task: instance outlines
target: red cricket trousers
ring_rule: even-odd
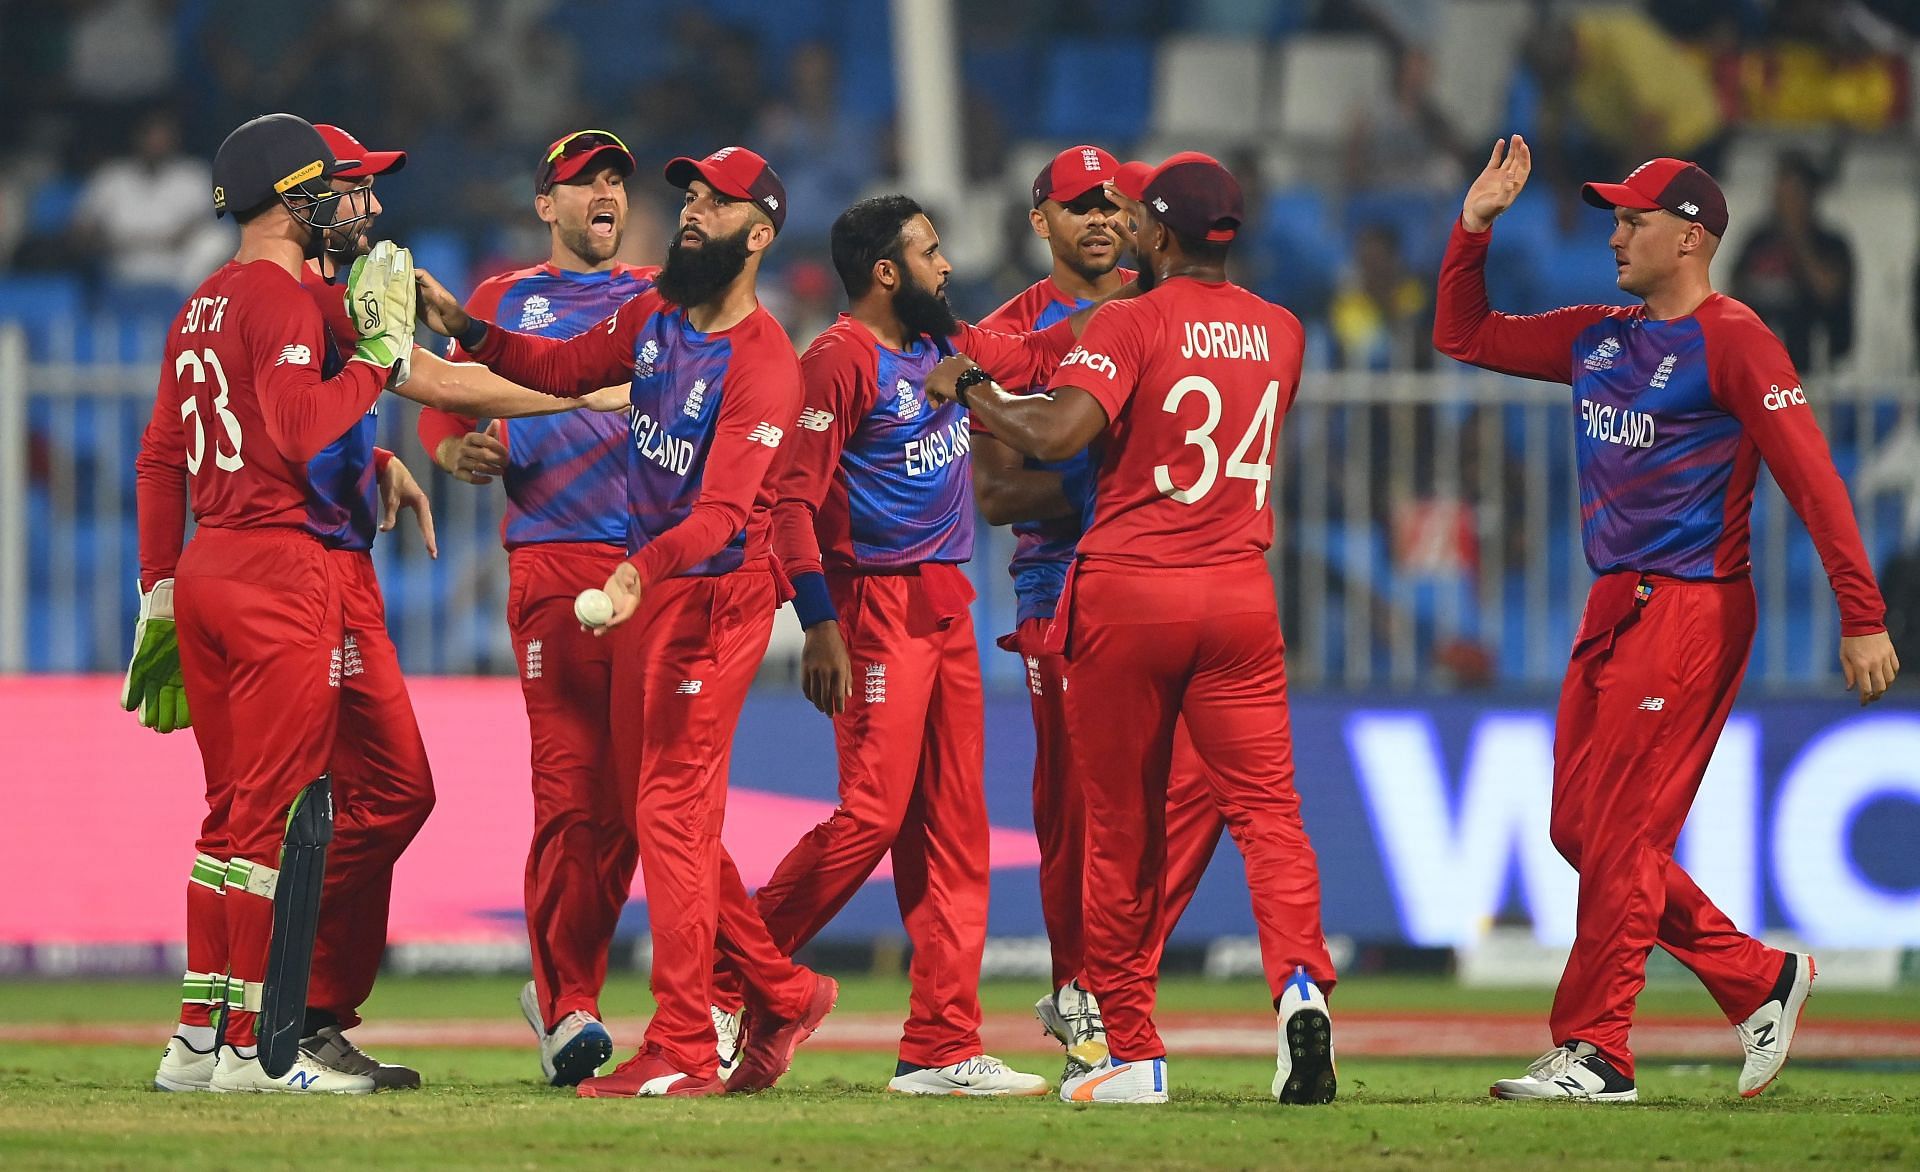
[[[1014,633],[999,640],[999,646],[1021,655],[1026,666],[1036,747],[1032,786],[1034,824],[1041,856],[1038,872],[1042,913],[1050,941],[1055,990],[1083,975],[1083,883],[1087,826],[1082,784],[1075,774],[1067,725],[1064,657],[1044,649],[1048,618],[1025,619]],[[1174,929],[1203,877],[1226,824],[1213,801],[1211,786],[1182,721],[1177,725],[1166,817],[1166,870],[1163,882],[1163,920],[1167,935]]]
[[[345,1029],[359,1023],[358,1009],[370,994],[385,950],[394,865],[431,813],[436,798],[426,751],[386,623],[384,601],[369,552],[337,549],[327,552],[341,586],[346,619],[341,662],[340,718],[332,758],[335,831],[329,850],[308,1000],[310,1006],[332,1013]]]
[[[615,631],[611,702],[616,770],[634,779],[628,826],[637,844],[653,944],[651,987],[657,1004],[644,1044],[699,1081],[714,1077],[717,1040],[709,1010],[715,945],[743,977],[748,1002],[786,1019],[802,1016],[813,989],[812,975],[772,942],[721,842],[732,739],[746,696],[768,644],[778,595],[772,567],[764,561],[721,576],[672,578],[646,588],[637,615]]]
[[[1067,727],[1084,793],[1088,826],[1083,910],[1086,982],[1101,1004],[1111,1052],[1119,1062],[1163,1056],[1166,1050],[1152,1020],[1165,919],[1168,788],[1178,724],[1183,716],[1215,803],[1243,856],[1268,984],[1275,1000],[1297,965],[1326,991],[1336,982],[1321,927],[1319,877],[1295,792],[1282,643],[1272,585],[1262,558],[1241,563],[1164,570],[1114,569],[1082,561],[1071,578],[1053,629],[1068,658]]]
[[[225,1041],[241,1048],[255,1045],[255,1010],[266,967],[273,912],[266,877],[277,870],[287,812],[300,790],[331,767],[341,706],[341,655],[346,622],[339,567],[313,536],[290,528],[225,529],[202,525],[182,554],[176,570],[176,621],[183,677],[206,772],[209,811],[198,847],[203,854],[229,861],[223,894],[200,900],[208,890],[189,885],[189,938],[200,942],[202,957],[188,960],[199,972],[229,974]],[[214,937],[224,937],[224,952],[207,958]]]
[[[548,543],[516,547],[509,554],[510,588],[507,617],[522,684],[531,738],[531,780],[534,822],[525,873],[525,910],[535,985],[547,1029],[575,1010],[599,1016],[610,946],[637,867],[639,850],[628,822],[638,775],[614,769],[611,704],[615,639],[597,637],[581,628],[572,608],[578,591],[605,582],[626,554],[622,547],[598,543]]]
[[[896,899],[913,949],[909,972],[912,990],[899,1056],[906,1063],[933,1068],[980,1054],[978,985],[988,910],[988,826],[983,787],[983,701],[977,649],[970,614],[971,589],[958,566],[929,564],[901,574],[828,574],[828,584],[853,666],[853,694],[834,724],[839,768],[839,808],[808,832],[782,861],[754,900],[775,943],[790,953],[810,941],[857,891],[891,849]]]
[[[1560,697],[1557,719],[1551,829],[1554,845],[1580,874],[1575,944],[1554,999],[1550,1022],[1554,1042],[1586,1041],[1630,1078],[1635,1068],[1628,1037],[1634,1001],[1644,985],[1646,956],[1657,942],[1698,976],[1731,1022],[1743,1020],[1765,1002],[1785,955],[1740,932],[1672,858],[1678,837],[1739,689],[1755,630],[1755,600],[1750,580],[1704,583],[1617,572],[1599,578],[1591,590]],[[1649,592],[1636,602],[1636,590],[1644,583]]]

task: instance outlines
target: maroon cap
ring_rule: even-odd
[[[1120,165],[1112,180],[1115,188],[1127,198],[1146,205],[1153,216],[1182,238],[1223,242],[1232,240],[1244,218],[1243,194],[1237,181],[1216,159],[1199,152],[1188,151],[1175,154],[1156,167],[1137,161]]]
[[[754,203],[769,217],[776,232],[783,227],[786,211],[786,193],[782,181],[761,155],[743,147],[729,145],[699,160],[686,157],[675,158],[666,165],[664,175],[668,182],[684,190],[698,177],[723,194]]]
[[[1712,177],[1695,162],[1663,157],[1651,160],[1634,169],[1622,183],[1587,183],[1582,186],[1582,198],[1591,205],[1603,208],[1623,207],[1644,210],[1665,210],[1700,225],[1716,237],[1723,236],[1728,224],[1728,210],[1724,195]]]
[[[536,180],[536,194],[545,195],[557,184],[570,182],[584,173],[598,160],[601,165],[613,165],[624,175],[631,175],[637,167],[634,157],[621,139],[608,130],[580,130],[562,137],[550,145],[545,154]]]
[[[404,167],[408,156],[404,151],[371,151],[348,131],[330,124],[314,124],[314,128],[326,142],[340,164],[332,175],[347,178],[369,178],[398,171]]]
[[[1049,200],[1067,204],[1100,186],[1113,177],[1118,165],[1116,158],[1103,149],[1090,145],[1080,145],[1061,151],[1041,170],[1032,187],[1033,205],[1036,209]]]

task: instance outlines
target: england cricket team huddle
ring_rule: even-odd
[[[983,702],[968,576],[976,514],[1014,529],[1019,626],[998,642],[1025,661],[1036,741],[1032,794],[1053,985],[1034,1012],[1066,1052],[1058,1093],[1066,1102],[1165,1103],[1172,1081],[1153,1013],[1160,954],[1225,830],[1242,853],[1276,1025],[1275,1100],[1328,1104],[1338,1088],[1318,871],[1294,786],[1282,637],[1269,569],[1274,454],[1301,380],[1303,333],[1296,317],[1226,279],[1245,209],[1235,177],[1203,153],[1124,165],[1094,145],[1062,150],[1033,181],[1031,225],[1052,251],[1052,272],[976,326],[955,318],[936,226],[906,194],[861,199],[834,221],[829,248],[849,309],[800,354],[755,287],[789,211],[775,168],[741,145],[669,162],[641,198],[678,189],[683,204],[660,267],[617,262],[638,162],[613,132],[568,133],[534,163],[534,211],[551,229],[547,261],[486,280],[464,306],[374,227],[377,181],[406,162],[337,128],[274,113],[236,128],[214,158],[213,210],[240,222],[240,251],[197,289],[170,328],[154,411],[137,461],[142,599],[123,702],[149,728],[192,728],[205,763],[207,810],[187,886],[187,963],[180,1015],[154,1081],[165,1091],[358,1093],[419,1086],[416,1071],[375,1060],[350,1039],[384,950],[393,865],[430,814],[435,794],[368,551],[411,508],[432,551],[431,511],[407,465],[373,443],[382,392],[420,401],[420,443],[447,475],[505,487],[510,629],[531,731],[534,825],[524,878],[532,977],[520,996],[546,1080],[587,1097],[699,1096],[773,1088],[836,1004],[836,981],[794,961],[888,855],[911,954],[911,996],[889,1092],[1041,1096],[1054,1087],[983,1052],[978,983],[989,905]],[[1660,158],[1582,195],[1611,214],[1619,287],[1641,303],[1513,317],[1489,309],[1482,272],[1493,223],[1525,186],[1531,155],[1519,136],[1498,144],[1466,195],[1439,278],[1435,347],[1469,363],[1572,386],[1584,549],[1596,575],[1559,703],[1551,837],[1580,875],[1577,941],[1552,1007],[1552,1049],[1494,1096],[1622,1102],[1637,1098],[1628,1026],[1654,943],[1701,976],[1743,1047],[1740,1094],[1759,1094],[1785,1063],[1815,964],[1741,934],[1673,861],[1678,833],[1741,681],[1754,629],[1747,516],[1763,459],[1814,537],[1842,611],[1841,665],[1864,703],[1880,697],[1899,669],[1850,504],[1784,349],[1747,307],[1712,290],[1707,269],[1729,218],[1719,186],[1696,164]],[[839,803],[750,895],[721,839],[731,741],[779,607],[790,600],[805,632],[801,687],[836,733]],[[634,1054],[603,1075],[615,1044],[599,1013],[609,946],[637,869],[644,880],[656,1010]],[[446,357],[413,345],[418,322],[452,341]]]

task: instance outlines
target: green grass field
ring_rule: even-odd
[[[0,1023],[153,1023],[155,1039],[145,1046],[6,1042],[0,1049],[0,1167],[221,1168],[603,1167],[686,1168],[1038,1168],[1507,1167],[1570,1160],[1583,1167],[1920,1164],[1920,1073],[1910,1065],[1854,1066],[1796,1061],[1764,1097],[1743,1102],[1733,1094],[1734,1065],[1641,1064],[1639,1106],[1504,1105],[1485,1098],[1488,1082],[1521,1069],[1521,1061],[1347,1058],[1341,1062],[1341,1099],[1331,1107],[1281,1109],[1267,1097],[1271,1059],[1171,1057],[1175,1101],[1164,1108],[1072,1108],[1051,1098],[1010,1102],[906,1099],[881,1093],[892,1062],[884,1053],[803,1052],[782,1086],[762,1096],[696,1101],[584,1101],[538,1083],[531,1048],[382,1048],[381,1057],[418,1066],[430,1086],[418,1093],[321,1100],[159,1094],[145,1089],[162,1045],[176,987],[166,982],[0,982]],[[518,982],[507,978],[386,978],[367,1012],[378,1021],[510,1017]],[[1543,1014],[1547,994],[1471,991],[1438,981],[1361,978],[1340,989],[1335,1016],[1370,1011]],[[1264,992],[1256,984],[1169,980],[1161,1003],[1169,1009],[1258,1011]],[[1920,1019],[1912,995],[1820,993],[1808,1014],[1859,1019]],[[904,1006],[904,987],[895,980],[847,980],[840,1009],[883,1011]],[[1696,989],[1651,989],[1641,1004],[1646,1013],[1708,1014],[1712,1007]],[[1023,1011],[1036,993],[1027,984],[1003,981],[982,989],[988,1010]],[[645,1012],[644,985],[618,976],[605,1004],[622,1018]],[[1001,1057],[1057,1077],[1059,1056],[1043,1047],[1036,1028],[1034,1049]]]

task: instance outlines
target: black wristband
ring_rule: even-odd
[[[488,332],[489,325],[485,320],[470,317],[469,324],[457,339],[464,350],[470,355],[483,345]]]
[[[971,387],[981,384],[993,382],[992,377],[984,368],[976,366],[968,369],[957,377],[954,387],[954,397],[964,407],[971,407],[966,394]]]

